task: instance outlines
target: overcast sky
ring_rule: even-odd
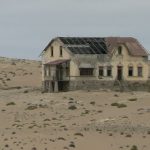
[[[131,36],[135,37],[142,43],[145,48],[150,50],[150,0],[0,0],[0,56],[14,57],[17,58],[38,59],[40,53],[52,38],[59,36],[94,36],[98,37],[115,36]]]

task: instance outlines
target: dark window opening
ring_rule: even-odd
[[[118,49],[118,54],[121,55],[122,53],[122,46],[119,46]]]
[[[143,72],[142,74],[143,71],[143,68],[142,67],[138,67],[138,77],[142,77]]]
[[[107,68],[107,76],[112,76],[112,68],[113,67],[109,66]]]
[[[53,57],[53,45],[51,48],[51,57]]]
[[[46,77],[47,76],[46,67],[44,67],[44,77]]]
[[[95,69],[91,68],[80,68],[80,76],[93,76],[93,70]]]
[[[60,46],[60,57],[64,56],[63,55],[62,46]]]
[[[70,66],[68,61],[66,64],[66,75],[67,77],[70,76]]]
[[[131,65],[128,70],[128,76],[133,76],[133,67]]]
[[[101,65],[101,67],[99,67],[99,76],[104,76],[104,69]]]

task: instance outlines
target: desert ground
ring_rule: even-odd
[[[119,92],[101,89],[94,91],[76,91],[57,93],[42,93],[40,89],[41,85],[41,63],[37,61],[21,60],[1,58],[0,65],[0,150],[93,150],[150,150],[150,92],[136,92],[132,91],[128,92]]]

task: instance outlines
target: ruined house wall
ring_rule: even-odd
[[[71,57],[69,53],[65,50],[64,51],[64,47],[63,50],[62,48],[63,54],[64,55],[60,56],[60,46],[64,46],[63,45],[59,40],[55,40],[57,41],[54,41],[50,47],[49,46],[47,50],[42,57],[42,81],[44,81],[44,71],[45,73],[44,69],[44,65],[43,64],[53,61],[60,59],[70,59]],[[53,56],[51,56],[51,46],[53,46]]]
[[[52,58],[50,54],[51,49],[50,46],[43,56],[42,59],[43,64],[52,61],[60,59],[71,59],[70,64],[70,83],[69,88],[70,90],[85,89],[95,89],[108,88],[112,89],[113,85],[114,87],[114,82],[117,76],[117,67],[119,66],[123,66],[123,74],[124,80],[128,81],[128,86],[132,89],[140,89],[140,90],[149,88],[149,85],[147,84],[146,83],[148,79],[149,73],[149,69],[148,60],[142,57],[132,57],[129,53],[128,49],[123,45],[122,46],[122,53],[120,56],[118,53],[118,48],[114,49],[113,53],[111,57],[107,55],[83,55],[85,54],[79,55],[74,55],[70,53],[67,49],[68,48],[63,47],[63,55],[61,58],[59,54],[60,50],[60,46],[63,46],[61,42],[60,41],[56,41],[51,44],[54,48],[54,55]],[[80,76],[79,67],[82,63],[89,64],[90,64],[95,67],[94,72],[94,76],[90,77],[85,77]],[[104,76],[106,77],[99,78],[99,66],[105,66],[103,67],[112,66],[112,76],[110,77]],[[138,78],[137,73],[137,66],[139,65],[143,67],[143,76]],[[128,68],[131,64],[134,68],[134,76],[129,78],[128,73]],[[42,64],[42,81],[44,81],[44,68]]]
[[[122,55],[118,55],[118,53],[117,49],[115,49],[113,54],[112,61],[112,66],[114,66],[113,74],[115,78],[117,71],[117,66],[119,65],[123,66],[123,74],[124,80],[131,81],[147,81],[148,79],[148,74],[149,70],[148,65],[148,60],[146,58],[140,57],[134,57],[130,55],[128,50],[123,44],[122,47]],[[133,72],[133,76],[131,77],[128,76],[128,68],[131,64],[132,65],[134,69]],[[137,71],[138,66],[142,66],[143,70],[143,75],[142,77],[138,77],[138,69]]]

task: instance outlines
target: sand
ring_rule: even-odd
[[[34,73],[40,70],[40,62],[34,61],[27,66],[28,61],[25,63],[19,62],[15,65],[13,70],[19,68],[25,69],[28,73],[33,71],[33,75],[19,76],[17,73],[16,77],[9,76],[12,83],[6,82],[7,86],[1,84],[0,97],[0,150],[44,150],[92,150],[90,149],[99,150],[137,150],[150,150],[150,100],[149,102],[150,92],[126,92],[122,93],[108,90],[86,91],[80,91],[56,93],[41,93],[40,88],[40,81],[35,82],[35,75],[38,80],[40,77],[40,73]],[[7,69],[1,67],[1,72],[4,70],[7,77],[12,68],[10,67],[11,63],[7,61]],[[18,79],[22,79],[26,78],[26,83]],[[1,66],[5,66],[5,63],[0,63]],[[22,88],[9,88],[12,87],[16,87],[19,86]],[[31,70],[30,67],[34,67]]]
[[[38,89],[41,85],[41,63],[40,61],[17,59],[12,59],[8,58],[0,57],[0,89],[16,88],[23,87],[38,87]]]

